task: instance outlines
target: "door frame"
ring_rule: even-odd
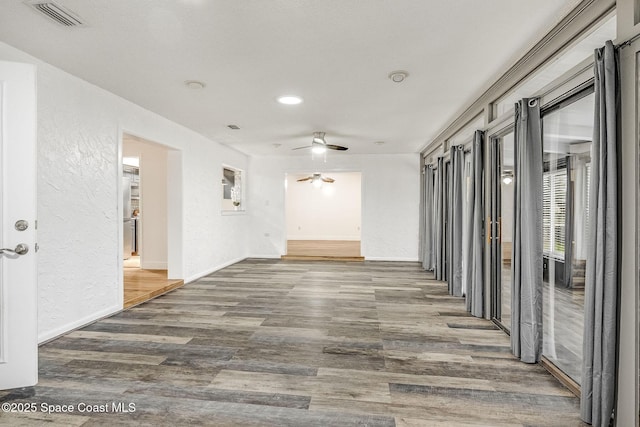
[[[167,267],[168,279],[184,279],[184,271],[183,212],[183,161],[182,150],[161,142],[157,142],[156,138],[143,136],[137,132],[121,127],[118,131],[118,145],[116,165],[117,169],[116,180],[118,215],[118,261],[119,281],[118,279],[120,305],[123,305],[124,297],[123,237],[123,223],[122,219],[124,214],[122,181],[123,173],[124,134],[129,135],[159,146],[167,150]]]
[[[487,139],[488,148],[487,152],[488,172],[486,177],[488,186],[487,197],[487,223],[485,227],[489,255],[488,260],[489,296],[489,318],[508,334],[511,328],[501,322],[502,282],[502,262],[501,225],[502,221],[501,214],[501,184],[502,162],[500,146],[504,137],[509,134],[514,132],[514,123],[510,122],[493,132]]]
[[[314,173],[331,174],[343,174],[356,173],[360,175],[360,256],[365,257],[366,247],[364,237],[364,225],[363,218],[365,198],[365,174],[362,170],[354,169],[341,169],[343,168],[313,170],[313,172],[309,172],[310,168],[304,168],[287,170],[284,172],[283,201],[282,207],[283,209],[283,225],[282,248],[280,256],[286,256],[288,253],[288,222],[290,219],[287,214],[287,201],[291,196],[288,190],[288,177],[291,175],[310,175]]]

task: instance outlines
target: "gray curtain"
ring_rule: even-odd
[[[526,98],[516,103],[515,132],[515,174],[512,270],[512,305],[511,346],[513,354],[522,361],[528,363],[535,363],[539,361],[542,348],[542,286],[543,264],[542,220],[542,202],[543,174],[541,123],[539,100]]]
[[[472,188],[472,152],[469,150],[464,152],[464,171],[463,212],[462,223],[463,229],[462,252],[462,262],[463,266],[462,275],[462,294],[466,297],[469,287],[468,278],[469,274],[468,271],[471,265],[471,251],[467,250],[470,246],[472,229],[468,226],[473,223],[471,220],[473,211]]]
[[[434,241],[435,238],[433,226],[434,210],[435,210],[434,199],[434,171],[432,165],[426,165],[424,169],[424,223],[422,251],[423,256],[422,259],[423,268],[427,270],[433,270],[435,266]]]
[[[444,201],[443,205],[444,209],[445,227],[445,237],[443,241],[443,245],[445,253],[445,267],[443,280],[447,281],[450,294],[452,292],[451,283],[449,279],[451,276],[451,252],[452,230],[451,223],[452,225],[451,210],[451,196],[452,182],[451,165],[450,161],[446,161],[444,169],[444,184],[443,188],[444,194]]]
[[[618,172],[620,125],[620,96],[618,52],[609,40],[604,47],[595,51],[595,110],[594,133],[591,151],[592,167],[590,197],[590,219],[586,273],[581,400],[581,415],[584,421],[597,426],[608,426],[614,406],[616,366],[618,292],[619,282],[619,225],[618,221],[619,207],[619,179]]]
[[[472,171],[471,208],[470,222],[466,225],[470,238],[468,247],[464,249],[468,251],[467,257],[471,260],[469,268],[466,271],[467,277],[466,281],[467,285],[466,304],[467,311],[470,311],[473,316],[480,317],[484,317],[484,257],[483,253],[484,239],[483,219],[484,213],[484,203],[483,178],[484,158],[483,154],[484,144],[484,133],[481,131],[475,131],[472,147]]]
[[[444,199],[444,193],[443,189],[444,183],[444,163],[442,158],[438,158],[437,163],[437,168],[435,171],[434,198],[434,215],[433,219],[434,241],[434,246],[435,276],[436,280],[442,280],[444,276],[444,250],[443,246],[444,228],[443,205]]]
[[[463,208],[464,186],[464,147],[460,145],[451,148],[451,186],[449,206],[450,208],[449,217],[450,241],[449,239],[450,251],[450,273],[448,278],[450,294],[462,297],[463,251]]]

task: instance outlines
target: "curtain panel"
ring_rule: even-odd
[[[512,270],[512,302],[511,348],[514,355],[527,363],[537,363],[540,359],[542,348],[542,287],[543,265],[542,217],[543,203],[542,193],[543,187],[543,155],[540,109],[539,100],[526,98],[516,103],[515,132],[515,174]]]
[[[452,244],[452,211],[451,207],[452,193],[452,172],[451,163],[450,160],[444,162],[444,201],[443,205],[445,214],[445,237],[443,243],[445,250],[445,255],[444,259],[445,263],[445,274],[442,280],[447,281],[449,293],[452,294],[452,283],[450,279],[452,274]]]
[[[484,131],[475,131],[472,147],[472,169],[471,173],[472,181],[470,192],[470,222],[465,226],[469,235],[469,245],[464,248],[467,252],[466,257],[470,260],[469,265],[465,270],[467,287],[466,300],[466,309],[475,317],[484,317],[484,226],[483,222],[484,212],[484,188],[483,184],[484,166]]]
[[[614,409],[616,367],[618,296],[620,283],[619,268],[619,205],[620,201],[618,172],[620,127],[620,89],[618,52],[609,40],[604,47],[595,51],[595,105],[594,132],[591,151],[590,221],[586,270],[582,376],[581,393],[581,415],[583,420],[596,426],[608,426]]]
[[[445,264],[444,259],[444,230],[445,226],[444,221],[444,212],[443,208],[444,198],[444,162],[442,158],[438,158],[437,163],[437,168],[435,171],[434,198],[434,215],[433,220],[434,246],[435,276],[436,280],[443,280],[444,274],[444,268]]]
[[[450,274],[448,275],[449,289],[451,295],[462,297],[463,263],[463,201],[465,184],[464,179],[464,147],[460,145],[451,148],[451,172],[452,176],[451,183],[450,216],[450,237],[449,244],[451,249],[450,254]]]
[[[424,170],[424,229],[422,245],[423,250],[422,263],[424,270],[433,270],[435,266],[434,241],[435,238],[434,233],[433,222],[435,206],[434,195],[434,171],[432,165],[425,165]]]

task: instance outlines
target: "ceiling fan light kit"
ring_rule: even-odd
[[[348,150],[348,147],[331,144],[327,144],[325,138],[325,132],[314,132],[311,145],[307,146],[299,147],[293,149],[293,150],[306,149],[311,148],[313,154],[325,154],[327,149],[339,151],[344,151]]]
[[[312,146],[312,153],[317,154],[323,154],[325,153],[327,149],[324,145],[320,144],[316,144]]]
[[[323,176],[321,173],[313,173],[312,175],[307,177],[298,179],[297,182],[303,182],[308,181],[316,188],[320,188],[323,184],[324,183],[331,183],[335,182],[335,180],[331,178]]]

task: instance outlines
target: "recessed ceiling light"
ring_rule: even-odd
[[[386,143],[383,141],[375,141],[374,144],[378,145],[382,145]]]
[[[231,125],[227,125],[227,127],[233,130],[238,130],[240,129],[239,126],[238,126],[234,124],[229,124]]]
[[[396,83],[400,83],[402,82],[408,77],[409,73],[405,71],[399,70],[397,71],[391,72],[388,76],[392,81]]]
[[[284,95],[286,96],[281,96],[277,98],[277,101],[282,104],[287,105],[297,105],[303,102],[303,100],[301,97],[293,95]]]
[[[195,80],[187,80],[183,83],[190,89],[197,90],[203,89],[206,85],[204,82]]]

